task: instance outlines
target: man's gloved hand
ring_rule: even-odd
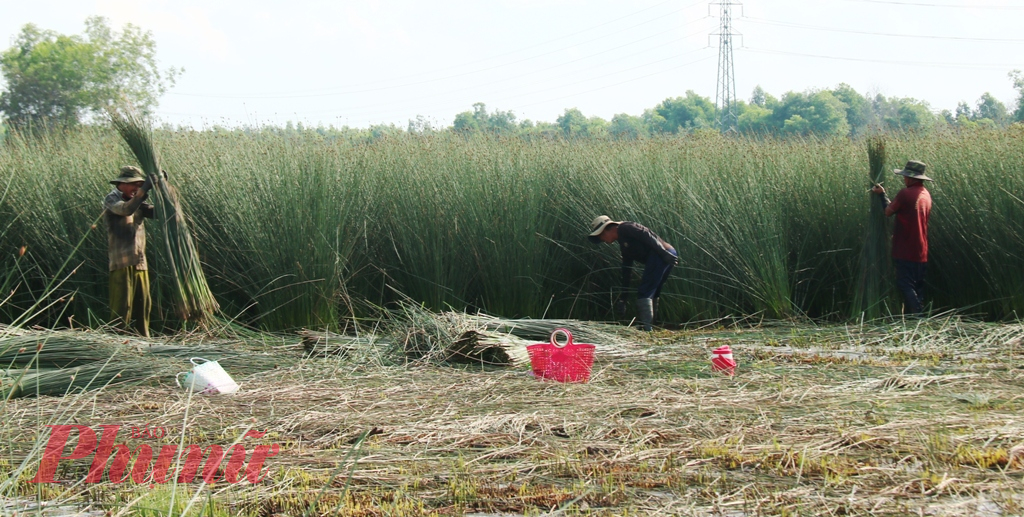
[[[149,175],[145,181],[139,188],[142,193],[147,194],[153,188],[154,184],[152,175]]]
[[[624,316],[626,312],[626,300],[621,296],[614,302],[614,308],[615,312],[621,316]]]

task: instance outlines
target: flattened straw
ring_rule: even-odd
[[[197,322],[202,324],[210,321],[219,308],[201,267],[199,255],[183,212],[177,191],[162,175],[156,150],[153,144],[151,129],[146,121],[134,110],[128,109],[122,111],[113,108],[108,111],[112,123],[147,175],[161,179],[153,189],[157,219],[163,226],[166,246],[178,300],[177,312],[183,320]]]

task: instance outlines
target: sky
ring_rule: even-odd
[[[715,101],[719,66],[720,3],[685,0],[333,0],[172,0],[0,0],[0,41],[6,49],[27,22],[65,34],[82,34],[87,16],[106,16],[116,30],[128,22],[153,33],[161,68],[185,68],[174,86],[161,99],[156,113],[162,122],[190,127],[282,125],[289,121],[310,125],[364,127],[376,124],[394,124],[404,128],[419,115],[437,127],[450,126],[455,115],[482,101],[489,110],[512,111],[519,120],[554,122],[568,107],[609,120],[618,113],[639,115],[666,99],[685,95],[688,89]],[[985,91],[1012,107],[1018,97],[1008,73],[1024,66],[1024,0],[747,0],[731,6],[736,97],[748,100],[756,85],[779,98],[784,92],[831,88],[845,82],[860,92],[926,100],[934,111],[953,109],[963,100],[974,106]]]

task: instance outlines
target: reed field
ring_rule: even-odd
[[[406,297],[434,310],[477,310],[504,317],[612,320],[612,293],[618,282],[618,249],[586,242],[588,222],[598,214],[644,223],[680,250],[680,263],[664,289],[659,318],[663,324],[682,324],[719,318],[858,320],[869,305],[876,315],[899,315],[902,307],[889,270],[876,300],[863,301],[862,254],[870,233],[869,162],[864,139],[786,140],[733,138],[707,133],[633,141],[504,138],[450,134],[390,136],[367,144],[326,138],[312,131],[296,134],[156,130],[153,138],[171,182],[177,187],[210,286],[225,319],[269,331],[306,327],[336,328]],[[108,319],[105,229],[99,219],[102,201],[119,166],[136,162],[111,129],[90,128],[28,141],[11,135],[0,149],[0,244],[9,300],[0,309],[8,322],[25,313],[51,283],[56,285],[31,321],[46,326],[98,326]],[[936,312],[951,310],[985,320],[1014,320],[1024,309],[1024,129],[1018,126],[1005,130],[885,136],[884,184],[892,197],[903,184],[890,172],[912,158],[928,163],[933,199],[927,297]],[[147,223],[157,331],[179,328],[173,305],[173,288],[159,224]]]

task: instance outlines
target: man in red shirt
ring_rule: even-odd
[[[886,217],[896,214],[896,222],[894,227],[892,253],[897,273],[897,286],[903,295],[905,302],[905,313],[917,315],[923,311],[924,281],[928,257],[928,243],[927,236],[929,215],[932,207],[932,200],[929,192],[924,186],[924,181],[933,181],[925,174],[926,164],[919,161],[910,160],[903,169],[894,170],[895,174],[903,176],[906,188],[902,189],[891,203],[885,195],[885,189],[880,185],[875,185],[871,190],[882,197]]]

